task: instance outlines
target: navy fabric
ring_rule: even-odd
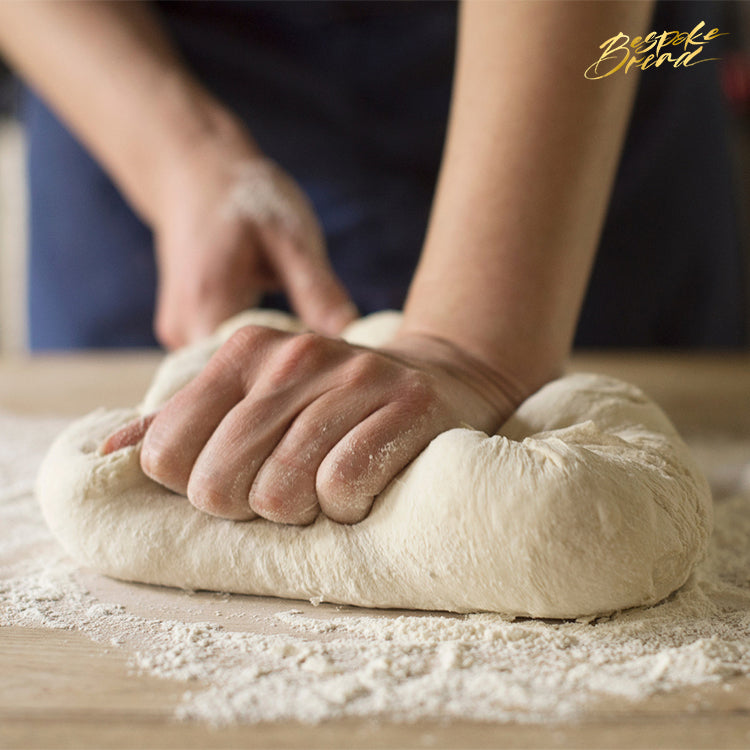
[[[730,148],[728,114],[722,99],[716,62],[704,62],[688,69],[668,67],[650,68],[642,73],[631,121],[577,335],[577,345],[738,347],[748,345],[746,277]],[[712,2],[658,3],[651,27],[657,31],[676,29],[687,32],[702,20],[708,28],[727,29],[721,4]],[[722,51],[721,38],[708,44],[703,57],[714,57]]]
[[[29,256],[29,337],[32,350],[98,347],[155,346],[156,342],[152,332],[156,274],[150,231],[134,215],[108,177],[43,104],[29,93],[25,99],[23,111],[27,135],[30,197]]]
[[[322,220],[334,266],[363,312],[401,306],[415,266],[425,230],[444,139],[455,48],[456,7],[451,3],[240,3],[169,2],[157,5],[167,29],[195,74],[245,121],[262,148],[301,182]],[[741,264],[724,118],[714,67],[707,63],[687,70],[655,69],[643,74],[625,151],[577,337],[578,345],[740,345],[746,342]],[[108,178],[32,92],[27,92],[23,111],[28,134],[31,199],[30,338],[33,349],[155,344],[151,328],[156,277],[150,232],[134,216]],[[660,5],[653,28],[683,28],[694,16],[711,24],[709,3]]]

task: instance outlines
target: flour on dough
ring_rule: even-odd
[[[80,563],[114,578],[168,586],[327,601],[364,606],[456,611],[492,611],[522,616],[568,618],[599,614],[658,602],[682,585],[705,550],[713,519],[709,489],[686,447],[662,411],[633,386],[600,375],[576,374],[551,382],[526,401],[494,437],[465,428],[440,434],[378,497],[368,518],[353,526],[338,525],[321,516],[311,527],[280,526],[262,519],[239,523],[208,516],[144,476],[135,446],[102,457],[97,449],[108,434],[134,417],[154,410],[201,369],[214,350],[241,324],[263,324],[298,331],[299,323],[285,315],[260,311],[239,316],[206,341],[167,356],[142,404],[133,410],[97,411],[72,424],[56,441],[44,461],[38,480],[38,495],[47,522],[70,554]],[[359,344],[379,345],[398,325],[398,315],[389,312],[354,322],[344,337]]]

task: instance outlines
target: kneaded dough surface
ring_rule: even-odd
[[[704,554],[712,522],[710,490],[683,442],[661,410],[634,386],[601,375],[575,374],[551,382],[525,401],[495,436],[468,429],[455,429],[438,436],[378,497],[368,518],[353,526],[339,525],[322,516],[309,527],[282,526],[263,520],[233,522],[206,515],[146,477],[140,469],[137,445],[103,457],[98,451],[104,437],[134,417],[153,411],[200,370],[216,348],[241,324],[261,324],[299,331],[299,322],[275,312],[240,315],[204,342],[167,356],[142,404],[133,410],[96,411],[71,425],[55,442],[41,467],[37,492],[46,520],[63,545],[81,564],[115,578],[178,587],[318,600],[363,606],[456,611],[494,611],[520,616],[567,618],[601,614],[660,601],[683,584]],[[399,316],[389,312],[355,322],[344,336],[355,343],[378,345],[398,326]]]

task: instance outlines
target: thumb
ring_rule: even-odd
[[[265,280],[256,278],[250,265],[252,248],[241,246],[238,252],[230,255],[220,252],[214,253],[215,261],[207,265],[200,259],[189,264],[165,264],[159,275],[154,326],[157,339],[170,350],[186,345],[212,334],[219,325],[234,315],[258,304],[261,296],[260,289]]]
[[[280,229],[263,228],[264,241],[271,250],[268,255],[287,295],[292,308],[305,324],[315,331],[330,336],[337,336],[347,324],[359,317],[357,309],[345,288],[331,266],[324,251],[315,251],[289,233]]]
[[[148,429],[156,416],[156,412],[139,418],[127,424],[106,438],[100,449],[101,455],[107,455],[123,448],[133,446],[143,439]]]

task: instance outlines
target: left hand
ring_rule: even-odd
[[[255,150],[246,134],[240,135],[237,143],[195,149],[164,182],[163,193],[155,212],[154,228],[159,274],[155,330],[159,341],[171,349],[183,346],[210,334],[221,323],[240,311],[256,306],[265,292],[284,290],[293,310],[310,329],[334,336],[356,317],[356,308],[329,263],[324,235],[312,205],[297,182],[276,164]]]
[[[382,349],[368,349],[310,333],[296,335],[251,325],[236,332],[214,355],[201,373],[177,394],[155,416],[129,425],[108,438],[102,450],[105,454],[144,439],[140,465],[149,477],[187,498],[198,509],[228,519],[247,520],[260,516],[278,523],[310,524],[320,512],[339,523],[355,523],[367,517],[375,496],[443,430],[467,425],[493,434],[527,393],[517,384],[446,341],[421,334],[404,334]]]

